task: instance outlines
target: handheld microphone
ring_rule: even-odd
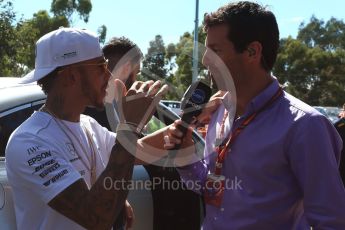
[[[200,115],[207,102],[208,102],[211,96],[211,88],[206,84],[200,80],[197,80],[189,86],[189,87],[183,96],[181,103],[182,116],[181,119],[183,123],[183,124],[178,126],[177,128],[185,135],[186,131],[187,131],[188,127],[197,116]],[[174,149],[178,149],[180,147],[180,143],[179,145],[175,145]]]

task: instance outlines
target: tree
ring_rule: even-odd
[[[143,63],[143,68],[142,73],[147,76],[150,72],[152,77],[146,76],[141,78],[144,80],[155,78],[155,79],[159,78],[164,80],[168,84],[170,89],[165,99],[176,100],[181,100],[184,93],[192,81],[193,34],[186,32],[180,37],[178,44],[172,44],[172,43],[165,47],[161,36],[157,35],[154,40],[150,42],[148,52]],[[204,49],[203,45],[205,41],[206,34],[204,32],[202,27],[199,27],[198,33],[199,41],[199,53],[202,54]],[[202,55],[199,55],[199,63],[198,67],[200,75],[205,75],[205,68],[201,63]]]
[[[51,6],[51,11],[54,15],[55,16],[65,16],[72,25],[73,23],[73,17],[72,17],[74,13],[78,13],[80,18],[81,19],[82,19],[87,23],[89,19],[89,13],[90,13],[92,9],[92,5],[90,0],[77,0],[79,1],[73,0],[53,0]]]
[[[290,37],[281,40],[281,46],[273,72],[279,77],[280,82],[286,86],[286,90],[311,105],[338,106],[344,104],[345,92],[345,41],[345,24],[341,21],[332,18],[327,22],[320,20],[313,16],[307,25],[302,23],[296,40]]]
[[[192,72],[193,50],[193,39],[194,35],[189,33],[190,32],[185,32],[180,38],[179,42],[176,45],[176,64],[178,68],[174,74],[173,84],[177,86],[176,93],[176,97],[179,101],[183,94],[192,82]],[[201,62],[202,58],[202,54],[204,50],[204,46],[206,35],[201,26],[198,29],[198,36],[199,56],[198,71],[199,75],[205,75],[205,68]]]
[[[154,40],[150,41],[150,45],[148,49],[146,56],[145,54],[145,59],[143,62],[143,68],[145,72],[152,76],[148,76],[149,78],[158,79],[165,79],[167,75],[168,71],[167,67],[166,66],[167,62],[165,58],[166,54],[166,52],[163,39],[161,35],[156,35]]]
[[[72,22],[72,14],[77,13],[87,23],[92,6],[90,0],[52,0],[51,11],[55,14],[51,17],[46,10],[41,10],[34,14],[32,18],[25,20],[21,19],[17,21],[16,16],[13,10],[13,4],[9,1],[0,0],[0,5],[1,9],[0,16],[0,42],[1,46],[0,53],[1,57],[0,64],[0,76],[20,76],[28,72],[34,68],[35,58],[35,44],[38,39],[48,32],[55,30],[62,26],[65,27],[69,27]],[[104,43],[107,29],[105,25],[99,27],[98,32],[100,36],[100,42]]]
[[[17,51],[18,53],[18,57],[17,61],[23,65],[30,69],[34,69],[35,57],[35,44],[38,39],[45,34],[49,32],[57,29],[62,26],[67,27],[70,25],[66,17],[62,16],[57,16],[53,17],[49,16],[48,11],[42,10],[34,14],[32,19],[29,19],[25,21],[18,23],[16,28],[17,32],[18,40],[18,47]]]
[[[1,7],[0,16],[0,58],[1,56],[0,65],[0,76],[9,76],[13,74],[12,70],[16,68],[16,63],[12,57],[14,53],[15,55],[16,50],[16,46],[15,42],[16,38],[16,34],[13,25],[16,19],[16,15],[13,11],[13,7],[11,2],[5,2],[2,0],[0,0],[0,9]]]
[[[99,36],[100,43],[104,44],[105,42],[106,35],[107,31],[107,27],[104,25],[103,25],[99,27],[97,31],[97,32]]]
[[[92,5],[91,0],[53,0],[51,6],[51,11],[54,15],[55,18],[59,18],[63,17],[63,18],[67,19],[69,25],[73,25],[76,19],[73,16],[78,13],[80,19],[82,19],[86,24],[89,20],[90,13],[92,9]],[[104,43],[105,41],[107,29],[105,25],[100,25],[97,31],[100,39],[100,43]]]
[[[332,17],[326,24],[323,20],[318,19],[314,16],[312,16],[309,23],[306,25],[302,23],[299,28],[299,32],[297,38],[299,40],[306,44],[308,47],[312,48],[317,46],[324,50],[331,51],[338,47],[339,48],[345,49],[345,25],[342,20],[338,20]]]

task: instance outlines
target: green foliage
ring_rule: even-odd
[[[146,56],[145,54],[145,59],[143,62],[143,68],[147,74],[149,78],[158,79],[165,79],[167,75],[168,71],[167,67],[166,66],[167,62],[165,56],[166,58],[166,51],[163,39],[161,35],[156,35],[154,40],[150,41],[150,45],[148,49]]]
[[[172,82],[177,87],[176,92],[176,96],[177,100],[180,100],[183,94],[192,82],[192,72],[193,50],[193,41],[194,35],[189,33],[190,32],[185,32],[180,38],[179,42],[176,45],[176,63],[178,67],[174,75],[174,78]],[[201,63],[204,46],[206,35],[201,27],[199,27],[198,34],[199,59],[198,68],[199,75],[203,75],[205,68]]]
[[[76,9],[81,19],[82,19],[87,23],[89,19],[89,13],[91,12],[92,8],[91,0],[79,0]]]
[[[49,32],[57,29],[62,26],[65,27],[69,27],[72,22],[71,17],[73,13],[78,13],[80,17],[86,22],[88,21],[89,15],[92,8],[91,1],[89,0],[81,0],[77,1],[73,0],[53,0],[51,7],[51,11],[55,14],[51,17],[46,10],[41,10],[34,14],[32,18],[27,20],[17,20],[16,15],[13,9],[13,4],[9,1],[0,0],[0,43],[1,47],[0,52],[0,76],[20,76],[28,72],[34,68],[35,58],[35,43],[40,37]],[[103,24],[98,31],[100,35],[100,42],[104,42],[106,35],[106,28]]]
[[[274,74],[278,76],[281,83],[285,85],[288,92],[296,96],[311,105],[338,106],[344,104],[345,92],[345,24],[341,21],[332,18],[327,22],[318,19],[313,16],[307,25],[301,24],[297,39],[289,37],[281,40],[281,45],[276,64],[273,70]]]
[[[16,34],[13,25],[16,19],[16,15],[13,11],[13,7],[11,2],[5,2],[2,0],[0,0],[0,9],[1,7],[0,16],[0,58],[1,56],[0,65],[0,76],[9,76],[13,75],[13,69],[16,69],[16,64],[15,60],[13,56],[16,52],[16,43],[15,45],[16,38]]]
[[[80,18],[81,19],[82,19],[87,23],[89,19],[89,13],[90,13],[92,9],[92,5],[90,0],[77,0],[79,1],[73,0],[53,0],[51,6],[51,11],[54,15],[55,16],[63,16],[67,18],[70,23],[72,23],[72,17],[74,13],[78,13]]]
[[[169,91],[167,95],[166,95],[164,99],[171,99],[175,97],[175,87],[171,84],[174,78],[174,74],[173,73],[175,65],[174,63],[174,59],[176,55],[176,48],[174,44],[169,44],[166,48],[163,39],[161,35],[156,35],[154,40],[150,41],[150,45],[143,61],[142,75],[140,79],[146,80],[150,79],[157,80],[161,80],[169,85]]]
[[[45,34],[49,32],[57,29],[62,26],[66,27],[70,26],[65,16],[59,16],[53,17],[49,16],[48,11],[42,10],[34,14],[32,19],[29,19],[21,23],[18,23],[16,29],[18,34],[20,47],[18,50],[19,54],[19,62],[21,63],[30,69],[34,69],[35,55],[35,44],[38,39]]]
[[[104,44],[105,42],[106,35],[107,31],[107,27],[104,25],[103,25],[99,27],[97,31],[97,32],[99,36],[100,43]]]
[[[324,21],[312,16],[309,23],[301,23],[297,39],[290,37],[281,39],[281,45],[273,72],[285,87],[287,91],[308,103],[313,105],[338,106],[344,104],[345,92],[345,25],[343,21],[332,18],[328,21]],[[34,68],[35,52],[35,44],[39,37],[62,26],[68,27],[72,22],[72,16],[78,13],[80,18],[87,22],[92,8],[91,0],[52,0],[51,10],[54,15],[50,16],[47,11],[42,10],[35,13],[31,19],[25,20],[16,18],[12,1],[0,0],[0,76],[20,76]],[[158,35],[151,42],[143,64],[143,74],[139,79],[145,80],[149,78],[160,79],[170,85],[170,91],[165,99],[180,100],[183,94],[192,81],[193,34],[185,32],[176,44],[169,44],[165,46],[162,36]],[[201,76],[205,74],[205,68],[201,63],[206,34],[200,26],[198,30],[199,42],[199,72]],[[101,25],[98,30],[100,37],[100,42],[104,43],[107,30],[106,25]]]
[[[331,51],[337,48],[345,49],[345,25],[343,21],[332,18],[326,23],[322,20],[317,19],[315,16],[312,16],[309,23],[305,26],[303,22],[300,26],[298,35],[297,39],[304,42],[308,47],[312,48],[318,45],[321,49]]]

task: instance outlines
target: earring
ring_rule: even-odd
[[[254,56],[256,53],[255,49],[251,48],[246,49],[248,50],[249,56]]]

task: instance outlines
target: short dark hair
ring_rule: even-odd
[[[250,43],[256,41],[260,42],[262,46],[262,52],[263,58],[261,58],[261,64],[266,71],[272,70],[274,63],[275,63],[279,46],[279,29],[274,14],[259,4],[247,1],[242,1],[235,3],[230,3],[220,8],[215,12],[209,14],[205,14],[203,24],[206,31],[210,27],[222,24],[228,24],[229,32],[228,38],[234,45],[235,50],[238,52],[242,52],[247,49]]]
[[[112,37],[106,44],[102,49],[104,54],[105,58],[109,60],[109,69],[113,69],[117,63],[124,55],[130,51],[133,51],[134,56],[130,58],[133,65],[134,64],[139,63],[141,59],[143,56],[143,54],[137,45],[131,41],[127,38],[123,37]]]
[[[38,79],[37,83],[42,89],[45,94],[48,95],[49,92],[53,86],[56,79],[57,79],[58,71],[62,70],[58,67],[50,73],[39,80]]]

